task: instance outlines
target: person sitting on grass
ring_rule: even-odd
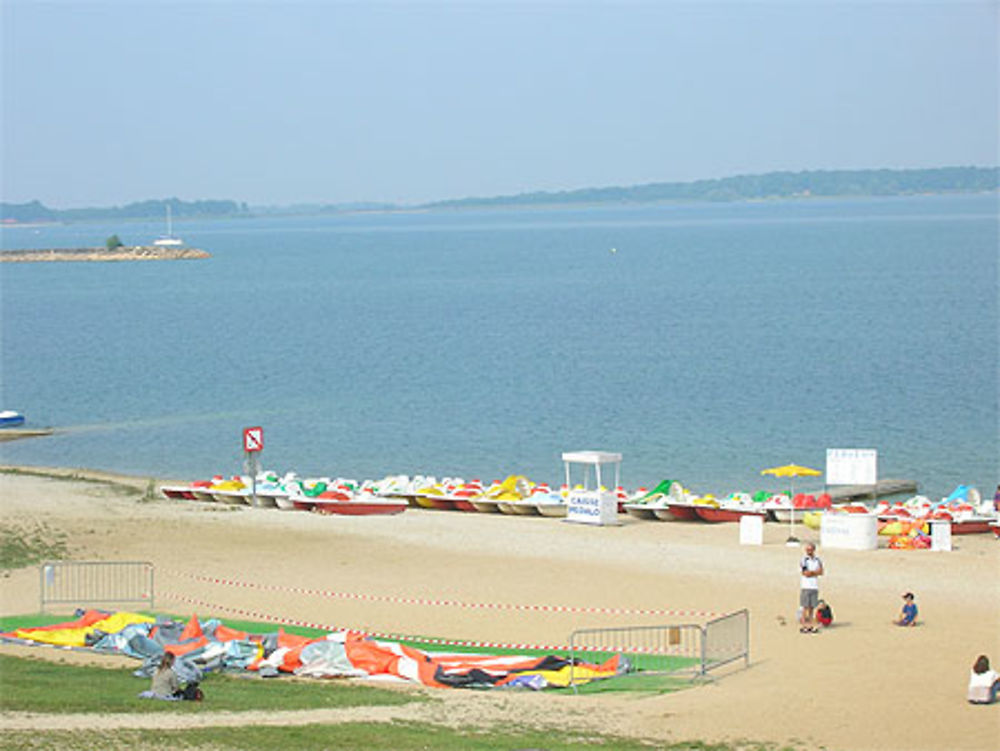
[[[157,699],[169,701],[186,700],[201,701],[204,695],[199,686],[198,680],[189,680],[182,689],[180,680],[174,669],[175,655],[165,651],[152,678],[151,688],[138,694],[140,698]]]
[[[918,610],[914,600],[914,596],[912,592],[908,592],[903,595],[904,604],[899,617],[892,622],[899,626],[915,626]]]
[[[173,668],[175,660],[175,655],[165,651],[157,669],[153,676],[150,690],[146,694],[151,698],[174,700],[181,698],[182,691],[179,679]]]
[[[989,658],[985,655],[980,655],[972,667],[967,695],[968,702],[974,704],[991,704],[995,702],[1000,691],[1000,675],[990,668]]]

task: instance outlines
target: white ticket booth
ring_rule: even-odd
[[[567,506],[566,521],[595,525],[618,525],[618,501],[615,490],[620,484],[620,467],[623,456],[619,453],[589,450],[562,453],[565,469],[566,483],[570,490]],[[610,489],[602,491],[602,487]]]

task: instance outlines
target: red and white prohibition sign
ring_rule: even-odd
[[[262,427],[251,427],[243,429],[243,443],[245,452],[249,453],[262,451],[263,447],[263,431]]]

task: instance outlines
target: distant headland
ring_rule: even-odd
[[[1000,167],[953,166],[940,168],[782,171],[685,182],[661,182],[627,186],[595,187],[561,191],[540,191],[488,197],[471,197],[416,204],[404,204],[365,202],[254,206],[231,200],[207,200],[185,201],[175,198],[142,201],[121,206],[62,209],[49,208],[37,200],[18,204],[0,202],[0,221],[4,226],[99,221],[132,222],[158,220],[169,210],[175,220],[202,220],[281,216],[306,216],[371,212],[434,211],[493,208],[548,208],[652,203],[727,202],[822,198],[852,198],[995,192],[1000,188]]]
[[[202,259],[209,258],[210,254],[200,249],[183,247],[143,246],[126,246],[122,245],[112,249],[99,247],[81,248],[17,250],[0,252],[0,262],[111,262]]]
[[[945,167],[928,169],[891,169],[781,172],[684,182],[654,183],[622,187],[586,188],[568,191],[536,192],[502,196],[441,201],[424,205],[424,209],[512,208],[615,205],[679,202],[728,202],[823,198],[853,198],[988,192],[1000,190],[1000,167]]]

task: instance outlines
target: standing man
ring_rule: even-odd
[[[824,574],[822,561],[815,554],[815,544],[810,542],[805,545],[805,554],[800,563],[801,582],[800,587],[800,604],[801,608],[800,633],[818,633],[818,627],[815,617],[815,612],[819,599],[819,583],[818,578]]]

